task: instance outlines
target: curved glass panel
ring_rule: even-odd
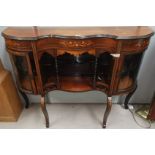
[[[30,77],[28,71],[28,66],[26,58],[26,56],[21,56],[13,55],[14,64],[15,64],[18,74],[19,81],[21,88],[29,91],[32,91],[32,89]]]
[[[122,90],[127,89],[131,87],[135,84],[136,80],[136,79],[140,65],[143,54],[144,53],[135,53],[137,54],[132,54],[124,55],[124,60],[122,66],[122,68],[120,72],[119,77],[118,90]]]
[[[41,57],[40,60],[40,68],[41,72],[42,80],[44,87],[49,86],[49,87],[53,87],[53,85],[56,85],[56,69],[55,58],[51,55],[53,54],[51,54],[44,52]]]
[[[97,63],[97,73],[96,80],[98,84],[103,84],[103,83],[107,85],[110,85],[112,74],[113,69],[114,61],[113,57],[109,54],[111,53],[105,52],[103,53],[102,53],[98,56]]]

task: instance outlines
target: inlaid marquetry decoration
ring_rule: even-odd
[[[62,44],[67,47],[77,47],[78,48],[87,47],[91,45],[92,45],[93,42],[90,40],[64,40],[60,42]]]
[[[76,57],[77,56],[79,56],[83,54],[83,53],[87,53],[91,55],[94,55],[94,57],[96,52],[95,49],[90,49],[92,50],[79,50],[81,51],[77,50],[58,50],[57,52],[57,56],[62,55],[65,53],[68,53]]]

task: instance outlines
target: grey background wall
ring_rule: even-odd
[[[155,80],[154,82],[155,76],[155,34],[151,39],[150,44],[144,56],[138,77],[138,88],[133,96],[130,101],[130,103],[149,103],[155,90]],[[101,103],[106,102],[106,95],[100,92],[94,91],[82,93],[70,93],[59,91],[54,91],[48,94],[49,103],[50,102],[57,102],[74,103],[72,102],[79,103],[83,102],[90,103],[96,103],[94,102]],[[6,51],[3,37],[0,34],[0,57],[6,69],[10,70],[13,75],[12,67],[10,62],[9,57]],[[39,96],[28,95],[31,102],[39,102]],[[113,102],[117,103],[118,102],[122,102],[124,97],[120,97],[117,96],[113,97]],[[1,26],[0,27],[0,33],[7,27]],[[155,32],[155,26],[151,27]]]

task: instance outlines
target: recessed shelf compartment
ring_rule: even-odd
[[[40,65],[42,78],[43,86],[45,90],[47,89],[51,89],[56,88],[57,82],[56,76],[57,78],[56,69],[56,64],[54,56],[52,54],[48,53],[45,51],[42,55],[40,59]]]
[[[67,77],[61,77],[60,80],[60,90],[69,91],[73,91],[77,92],[84,91],[88,91],[93,89],[93,85],[92,85],[93,83],[92,78],[88,77],[83,77],[77,76],[71,77],[65,76]]]
[[[71,54],[71,51],[67,52],[67,51],[62,53],[62,51],[61,52],[62,54],[61,55],[58,50],[58,54],[57,59],[58,69],[58,73],[60,88],[61,90],[72,91],[85,91],[92,90],[94,85],[94,81],[93,81],[95,74],[95,60],[96,62],[95,55],[95,50],[92,51],[94,52],[85,51],[74,53],[74,50]]]
[[[70,51],[63,50],[61,49],[56,52],[55,56],[53,56],[53,53],[47,52],[46,51],[41,54],[40,61],[40,65],[44,89],[56,89],[70,91],[86,91],[96,89],[107,90],[109,87],[111,81],[111,77],[113,66],[114,60],[110,53],[102,51],[99,49],[96,51],[95,49],[91,50]]]

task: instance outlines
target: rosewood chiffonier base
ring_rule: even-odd
[[[28,93],[36,95],[41,95],[41,108],[45,117],[46,127],[49,127],[49,117],[46,109],[45,96],[49,91],[59,90],[73,92],[81,92],[94,90],[98,90],[106,94],[107,94],[107,105],[103,120],[103,127],[104,129],[112,106],[112,96],[115,95],[128,94],[125,101],[125,108],[128,108],[128,103],[130,98],[136,89],[137,85],[136,79],[143,55],[149,44],[150,37],[153,35],[153,31],[148,27],[9,27],[1,33],[5,39],[6,47],[13,65],[17,80],[18,87],[26,102],[26,107],[29,107],[29,102],[26,96]]]

